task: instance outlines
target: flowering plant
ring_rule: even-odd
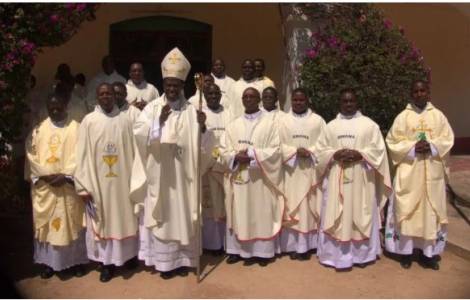
[[[383,131],[388,130],[397,114],[403,109],[408,101],[412,82],[416,79],[426,79],[430,82],[430,69],[426,67],[420,51],[410,42],[405,38],[403,29],[395,25],[389,20],[384,18],[383,13],[372,4],[320,4],[310,3],[304,5],[302,9],[313,22],[320,24],[317,31],[312,34],[312,47],[305,52],[305,60],[301,69],[301,75],[302,85],[312,91],[312,103],[316,111],[328,121],[334,118],[338,110],[339,92],[344,88],[354,88],[363,113],[377,122]]]
[[[13,143],[21,130],[22,114],[25,106],[24,101],[26,94],[29,89],[30,72],[34,65],[36,58],[42,47],[58,46],[69,40],[76,32],[83,21],[88,20],[94,20],[97,4],[87,4],[69,3],[65,4],[43,3],[0,3],[0,54],[2,58],[0,64],[0,155],[10,154],[6,143]]]
[[[23,158],[15,154],[12,145],[24,142],[21,134],[23,119],[23,114],[26,106],[24,102],[30,85],[30,74],[36,58],[42,47],[58,46],[66,42],[75,34],[82,22],[94,19],[98,4],[56,3],[0,3],[0,53],[1,57],[0,66],[0,211],[6,211],[10,207],[20,208],[25,206],[25,195],[27,191],[22,184]]]

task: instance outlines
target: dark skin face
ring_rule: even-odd
[[[109,113],[113,110],[115,103],[114,91],[113,90],[111,86],[112,85],[100,85],[97,89],[97,97],[98,103],[103,110],[107,113]]]
[[[127,98],[127,90],[123,87],[119,85],[114,85],[113,87],[116,104],[119,106],[117,107],[122,107],[126,102],[127,104],[126,96]]]
[[[264,76],[264,72],[265,68],[264,62],[257,60],[254,61],[255,76],[258,77],[262,77]]]
[[[216,59],[213,63],[212,68],[211,70],[213,74],[219,78],[224,76],[225,74],[225,66],[224,62],[220,59]]]
[[[423,82],[418,81],[414,83],[411,92],[412,99],[412,103],[416,106],[421,109],[424,109],[426,105],[429,100],[429,90],[426,84]]]
[[[246,60],[242,65],[242,78],[247,81],[250,80],[251,80],[255,77],[255,73],[254,64],[251,60]]]
[[[354,115],[357,111],[358,107],[358,105],[356,97],[353,93],[349,92],[346,92],[341,95],[340,100],[340,113],[346,116],[350,116]]]
[[[308,108],[308,99],[306,95],[304,93],[300,92],[297,92],[293,94],[291,99],[292,107],[293,112],[297,114],[302,114],[306,112]]]
[[[263,108],[267,110],[267,111],[271,111],[275,109],[276,109],[276,104],[278,100],[277,97],[276,93],[271,90],[264,90],[262,94],[262,100]]]
[[[250,114],[257,112],[259,109],[260,96],[258,91],[257,90],[252,88],[248,88],[243,92],[242,101],[245,108],[245,113]]]
[[[340,111],[342,115],[348,116],[352,116],[357,112],[358,106],[357,100],[355,95],[351,92],[345,92],[341,94],[340,103]],[[335,152],[334,157],[335,160],[343,164],[348,163],[352,163],[360,161],[363,159],[362,155],[357,150],[349,149],[342,149]]]
[[[64,100],[61,100],[55,97],[52,97],[47,103],[47,108],[48,114],[52,121],[57,122],[63,121],[67,116],[66,109],[66,104]]]
[[[206,100],[207,106],[210,109],[214,111],[218,110],[220,107],[220,102],[222,94],[221,93],[220,89],[215,85],[210,85],[206,90],[204,93],[204,96]]]
[[[106,57],[102,62],[102,68],[104,73],[108,75],[109,75],[114,72],[115,68],[114,62],[112,58],[110,57]]]
[[[184,86],[184,82],[179,79],[175,78],[165,78],[163,81],[163,89],[167,99],[171,102],[178,100],[181,92]]]
[[[130,78],[134,84],[139,85],[144,79],[144,71],[142,65],[139,63],[135,63],[130,66],[129,75]]]
[[[212,84],[214,84],[214,78],[210,75],[204,75],[203,90],[205,90]]]

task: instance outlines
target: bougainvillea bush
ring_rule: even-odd
[[[430,69],[425,66],[423,57],[418,49],[405,37],[403,28],[395,25],[389,20],[384,17],[382,12],[372,4],[305,4],[302,8],[307,16],[319,26],[312,36],[312,46],[305,54],[305,60],[301,68],[302,85],[309,89],[312,93],[311,101],[316,111],[329,121],[334,118],[338,111],[339,92],[344,88],[352,88],[356,91],[362,112],[370,117],[378,123],[384,132],[389,129],[395,117],[405,106],[408,101],[410,93],[410,86],[415,79],[425,79],[430,80]]]
[[[60,3],[0,3],[0,54],[1,58],[0,65],[0,199],[10,199],[17,200],[22,191],[21,184],[22,159],[12,159],[12,149],[9,145],[22,142],[20,134],[22,129],[23,113],[26,106],[24,101],[29,88],[30,75],[37,56],[43,47],[59,46],[69,40],[77,31],[81,23],[87,20],[94,20],[98,4]],[[1,200],[0,207],[6,203]]]

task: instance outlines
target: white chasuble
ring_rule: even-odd
[[[216,77],[212,72],[211,74],[214,79],[214,83],[218,85],[223,95],[226,95],[228,92],[230,88],[235,82],[236,81],[232,78],[226,75],[225,76],[220,78]]]
[[[316,169],[317,141],[326,129],[326,124],[320,116],[309,110],[302,115],[294,114],[292,111],[282,116],[279,120],[281,146],[283,158],[284,184],[284,191],[287,201],[286,208],[289,215],[294,222],[284,225],[288,228],[304,233],[319,229],[322,193],[321,192],[320,175]],[[310,152],[310,157],[306,158],[296,156],[298,148],[304,148]]]
[[[131,198],[135,204],[141,205],[145,202],[143,225],[152,232],[155,237],[162,241],[173,241],[183,245],[189,245],[195,236],[198,212],[197,203],[197,151],[198,143],[197,139],[199,127],[197,121],[196,109],[191,105],[187,104],[183,97],[173,103],[166,100],[164,95],[158,99],[150,103],[145,107],[134,126],[134,133],[136,137],[138,149],[132,172],[131,189]],[[160,128],[159,119],[163,106],[161,103],[169,103],[172,107],[171,113],[165,123]],[[202,147],[202,174],[207,169],[209,161],[209,152]],[[204,138],[208,140],[208,144],[212,144],[211,133],[207,131],[202,137],[204,146]]]
[[[444,114],[429,102],[426,107],[421,111],[410,104],[396,118],[388,134],[386,139],[392,161],[396,169],[394,181],[395,201],[394,205],[395,219],[399,233],[406,236],[422,238],[426,240],[436,240],[437,234],[440,230],[442,225],[448,223],[446,207],[446,185],[448,181],[449,169],[448,163],[450,151],[454,142],[454,134]],[[425,139],[431,144],[432,153],[423,155],[414,152],[415,144],[421,139]]]
[[[59,187],[54,187],[47,184],[42,180],[38,180],[38,177],[60,173],[72,177],[76,167],[76,146],[78,135],[78,123],[72,119],[65,120],[63,126],[54,125],[49,116],[32,131],[26,142],[27,161],[30,173],[28,180],[32,182],[31,194],[33,207],[34,238],[41,242],[46,242],[55,246],[67,246],[79,238],[79,233],[83,228],[84,204],[76,193],[73,185],[67,183]]]
[[[134,157],[134,139],[132,131],[132,124],[128,117],[115,106],[111,113],[105,113],[98,104],[93,112],[87,115],[83,120],[80,126],[77,150],[77,169],[75,175],[77,180],[76,189],[79,194],[90,194],[93,200],[90,204],[92,228],[96,239],[111,239],[120,240],[137,235],[137,220],[133,212],[133,206],[129,198],[132,162]]]
[[[260,112],[250,115],[245,115],[238,118],[227,127],[221,144],[222,155],[225,164],[230,167],[231,171],[226,187],[226,198],[227,227],[233,230],[238,240],[242,242],[258,239],[272,239],[280,232],[284,208],[284,199],[281,189],[282,172],[281,167],[282,160],[280,146],[278,127],[270,118],[265,116]],[[249,155],[252,159],[249,165],[233,165],[235,155],[242,150],[247,150]]]
[[[141,112],[138,108],[133,105],[131,105],[128,103],[124,103],[120,108],[119,106],[119,110],[126,115],[127,115],[130,120],[133,125],[136,121]]]
[[[388,160],[384,141],[379,126],[370,119],[359,112],[349,118],[338,114],[337,118],[328,123],[325,134],[320,138],[317,150],[318,166],[320,172],[325,173],[328,183],[322,225],[322,231],[335,239],[343,242],[350,241],[362,241],[370,238],[374,218],[373,214],[378,212],[377,206],[382,209],[391,190]],[[352,149],[358,151],[364,159],[354,163],[340,163],[333,159],[334,153],[341,149]]]
[[[202,197],[203,214],[205,218],[210,218],[216,221],[219,221],[225,218],[225,211],[224,200],[225,196],[224,189],[224,182],[228,169],[224,166],[221,155],[221,139],[230,121],[230,117],[227,111],[222,107],[217,111],[213,111],[207,108],[203,110],[206,115],[206,122],[207,130],[212,132],[215,140],[211,152],[211,156],[215,163],[210,168],[203,176],[203,199]]]

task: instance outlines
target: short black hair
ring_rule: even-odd
[[[274,87],[270,86],[268,87],[267,87],[263,90],[263,94],[265,91],[271,91],[275,94],[276,98],[278,97],[278,93],[276,89]]]

